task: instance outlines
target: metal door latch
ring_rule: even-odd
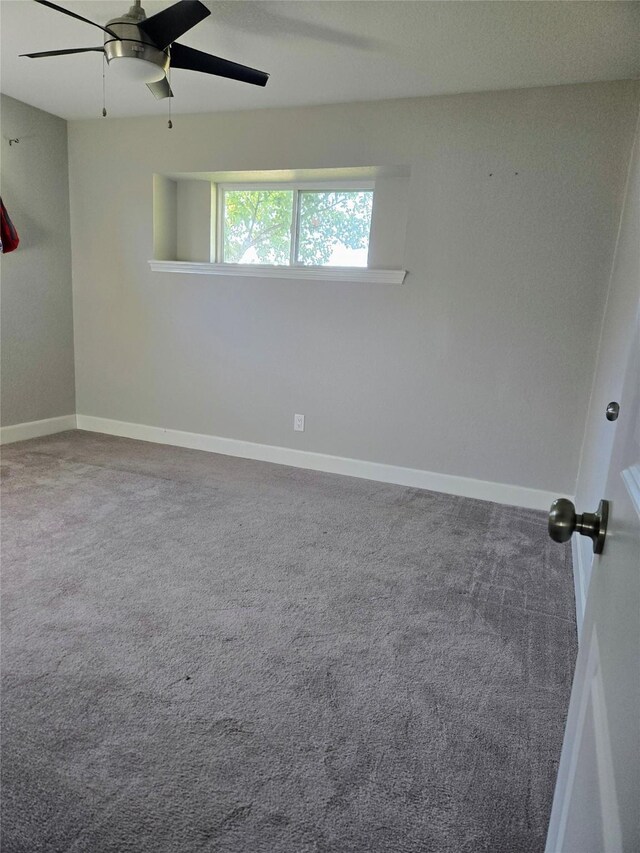
[[[609,421],[613,421],[617,420],[619,413],[620,408],[619,403],[614,401],[608,404],[606,410],[606,419]]]

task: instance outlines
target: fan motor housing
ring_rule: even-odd
[[[104,50],[108,62],[121,57],[141,59],[156,65],[166,74],[170,62],[168,50],[163,51],[156,47],[146,34],[139,29],[137,22],[125,15],[108,22],[108,28],[118,35],[118,40],[109,35],[105,33]]]

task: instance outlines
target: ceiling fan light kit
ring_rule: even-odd
[[[136,0],[127,13],[108,21],[105,26],[92,21],[47,0],[33,0],[40,4],[101,29],[104,33],[104,44],[100,47],[77,48],[47,51],[21,55],[31,58],[40,58],[89,52],[102,52],[111,72],[121,78],[134,83],[145,83],[157,99],[174,97],[167,77],[171,68],[179,68],[231,79],[265,87],[269,77],[267,73],[179,44],[176,40],[211,13],[200,0],[181,0],[147,19],[140,0]]]
[[[125,55],[120,54],[107,59],[111,73],[121,79],[132,82],[138,82],[148,84],[161,81],[166,75],[166,70],[160,63],[153,59],[147,59],[141,56],[130,57]]]
[[[139,26],[145,19],[145,13],[140,4],[134,4],[127,14],[111,20],[107,24],[107,28],[117,36],[113,38],[109,33],[105,33],[104,54],[110,69],[120,78],[134,82],[142,82],[147,84],[160,81],[166,77],[170,62],[168,52],[158,48]]]

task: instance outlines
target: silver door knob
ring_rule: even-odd
[[[602,553],[605,541],[608,517],[609,502],[605,500],[600,501],[597,512],[591,513],[576,514],[575,506],[569,499],[559,498],[552,503],[548,519],[549,536],[555,541],[562,543],[567,542],[575,531],[589,537],[593,540],[593,551],[597,554]]]

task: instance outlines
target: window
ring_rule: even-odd
[[[407,274],[403,267],[409,201],[410,167],[402,165],[368,166],[323,168],[159,173],[153,175],[153,259],[149,262],[153,271],[234,277],[300,281],[401,284]]]
[[[301,184],[294,186],[255,185],[220,185],[218,193],[218,261],[222,263],[291,266],[318,266],[367,267],[373,200],[372,184],[310,185]]]

